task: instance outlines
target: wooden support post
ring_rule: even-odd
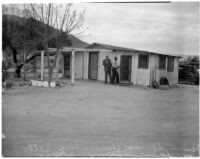
[[[72,50],[72,67],[71,80],[71,85],[74,85],[74,81],[75,71],[75,52],[76,51]]]
[[[62,78],[66,77],[64,75],[64,66],[65,58],[64,54],[60,55],[62,56]]]
[[[45,80],[44,79],[44,51],[42,51],[41,54],[41,81]]]

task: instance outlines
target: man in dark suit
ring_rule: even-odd
[[[104,68],[105,74],[105,85],[107,82],[107,78],[109,75],[110,84],[112,82],[111,79],[111,71],[112,65],[111,61],[107,55],[106,57],[103,61]]]

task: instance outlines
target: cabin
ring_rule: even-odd
[[[136,85],[151,86],[155,80],[159,85],[162,78],[166,78],[168,81],[170,87],[177,86],[178,82],[178,61],[180,56],[164,54],[145,51],[115,46],[96,43],[94,43],[83,48],[75,48],[63,47],[62,52],[57,59],[56,67],[58,71],[59,77],[66,78],[71,78],[73,84],[75,79],[84,80],[91,80],[104,81],[105,74],[104,71],[104,67],[101,63],[107,54],[111,60],[113,60],[116,55],[120,63],[119,75],[120,79],[120,83],[126,83]]]

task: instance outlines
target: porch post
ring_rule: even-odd
[[[44,77],[44,51],[42,51],[41,54],[41,81],[43,81]]]
[[[63,53],[62,55],[61,53],[62,59],[62,78],[64,78],[64,58],[65,58]]]
[[[75,50],[72,50],[72,67],[71,80],[71,85],[74,85],[74,81],[75,69],[75,63],[74,65],[75,61]]]

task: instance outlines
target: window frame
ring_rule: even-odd
[[[167,71],[169,72],[173,72],[174,70],[174,64],[175,58],[171,56],[168,56],[167,65]],[[172,63],[173,62],[173,66],[170,66]],[[174,60],[170,62],[170,59],[172,60]]]
[[[138,69],[148,69],[149,67],[149,55],[147,54],[139,54],[138,57]],[[140,60],[142,60],[139,58],[143,57],[146,56],[147,57],[147,61],[146,66],[141,66]]]
[[[159,55],[159,65],[158,65],[159,67],[158,66],[159,70],[166,70],[167,58],[165,55]],[[165,61],[162,61],[163,60],[162,58],[164,58],[165,59]],[[164,62],[164,64],[161,64],[161,63]],[[162,59],[162,60],[161,60]],[[162,62],[161,61],[162,61]],[[164,67],[163,67],[164,66]]]

